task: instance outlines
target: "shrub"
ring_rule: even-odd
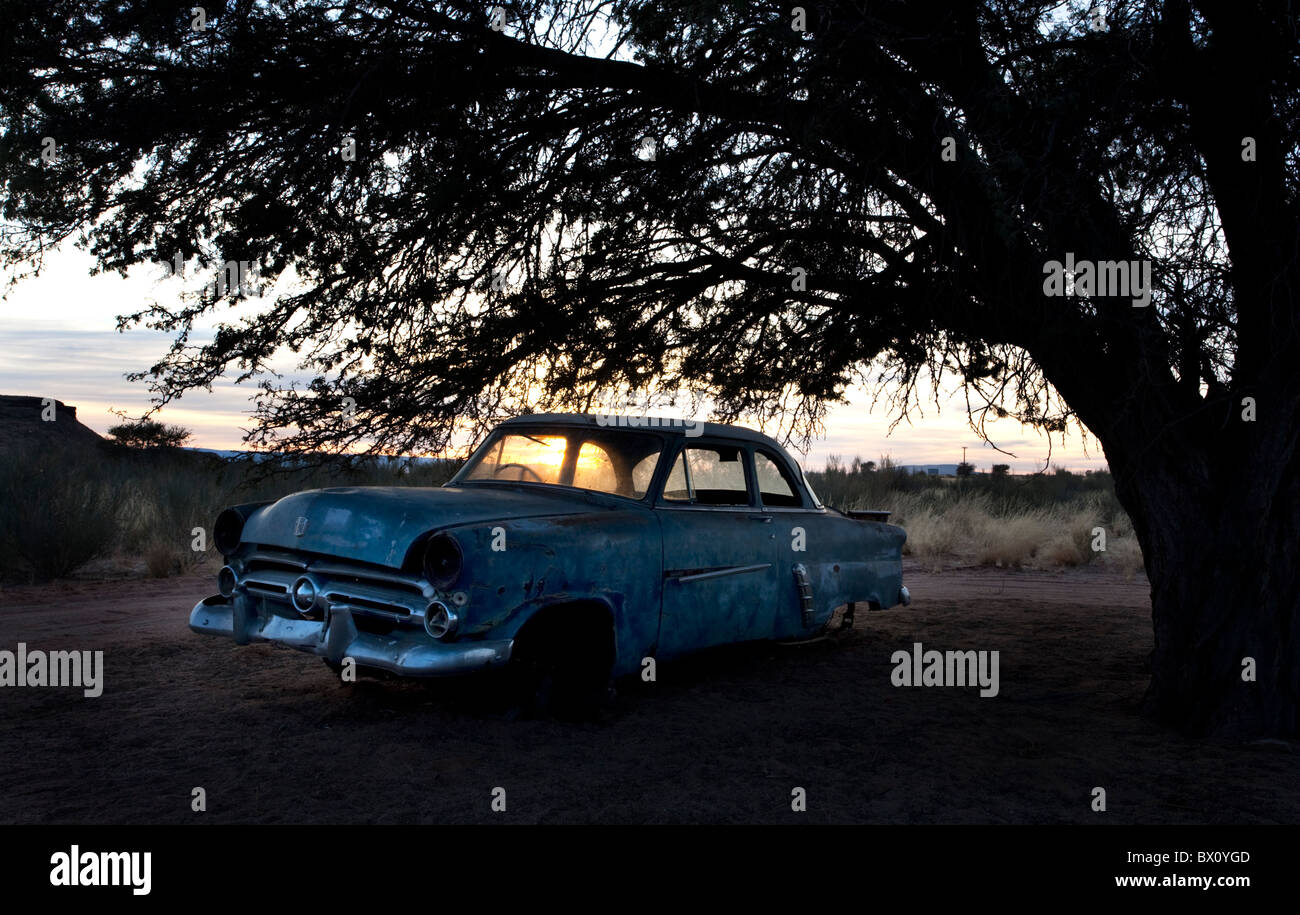
[[[65,449],[20,448],[0,456],[0,577],[11,579],[43,580],[65,576],[91,560],[109,554],[116,544],[117,528],[112,486],[101,465]]]
[[[138,419],[124,422],[109,428],[108,432],[114,443],[130,448],[179,448],[192,437],[192,432],[178,425],[167,425],[155,420]]]
[[[144,554],[146,569],[149,576],[155,578],[164,578],[183,570],[186,563],[185,554],[172,545],[164,542],[155,542],[146,549]]]
[[[841,508],[886,508],[893,512],[891,520],[909,531],[904,553],[935,564],[945,558],[1012,567],[1055,567],[1087,564],[1104,555],[1131,574],[1141,567],[1141,554],[1132,535],[1132,524],[1117,502],[1110,474],[1094,472],[1080,475],[1061,470],[1052,473],[1012,476],[996,464],[992,475],[969,475],[954,479],[906,474],[886,457],[881,459],[878,470],[868,471],[862,461],[853,462],[857,472],[849,472],[837,464],[830,464],[824,472],[807,474],[825,504]],[[1093,529],[1099,525],[1107,530],[1108,555],[1092,551]]]
[[[1120,569],[1127,578],[1131,579],[1139,572],[1144,571],[1144,560],[1135,536],[1126,536],[1108,542],[1103,561]]]
[[[1005,567],[1019,567],[1029,563],[1050,536],[1050,528],[1041,514],[1036,513],[999,519],[998,523],[988,525],[983,538],[976,546],[979,563]]]
[[[435,486],[447,481],[459,466],[453,462],[424,463],[352,458],[307,463],[296,459],[255,461],[248,459],[226,461],[206,453],[174,449],[48,450],[29,445],[0,455],[0,580],[41,580],[66,576],[92,559],[115,556],[143,558],[147,575],[162,577],[191,569],[215,551],[210,541],[212,521],[220,510],[234,503],[272,500],[303,489],[343,485]],[[207,531],[208,552],[192,550],[195,527]]]

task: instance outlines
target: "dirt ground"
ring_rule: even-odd
[[[1056,573],[971,568],[907,569],[913,606],[860,616],[845,636],[802,646],[762,644],[730,647],[659,667],[657,683],[623,682],[616,706],[602,724],[514,721],[477,699],[477,685],[384,680],[342,684],[316,657],[266,645],[245,646],[190,633],[186,621],[193,602],[213,592],[211,573],[161,580],[74,582],[0,590],[0,648],[104,650],[105,692],[92,700],[77,689],[0,688],[0,823],[338,823],[445,822],[1300,823],[1300,768],[1295,743],[1234,744],[1183,739],[1139,717],[1151,639],[1146,582],[1091,566]],[[891,655],[919,641],[928,649],[999,650],[1000,695],[981,699],[976,688],[894,687]],[[190,810],[195,786],[206,790],[207,812]],[[1106,788],[1106,812],[1089,807],[1096,786]],[[505,788],[506,812],[492,812],[493,788]],[[790,809],[795,788],[806,789],[807,812]]]

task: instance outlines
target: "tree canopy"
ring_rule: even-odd
[[[492,415],[508,403],[537,408],[588,406],[612,394],[692,391],[709,399],[722,417],[788,410],[805,421],[854,381],[885,381],[900,405],[925,373],[947,370],[971,385],[977,421],[989,407],[1053,428],[1080,411],[1097,432],[1092,402],[1114,403],[1139,376],[1156,381],[1177,413],[1207,416],[1229,387],[1251,388],[1268,357],[1271,323],[1264,312],[1239,326],[1234,302],[1242,283],[1260,283],[1264,272],[1229,268],[1225,245],[1236,233],[1273,256],[1284,242],[1261,239],[1254,201],[1280,219],[1293,220],[1297,63],[1267,4],[1252,8],[1258,30],[1215,4],[1110,5],[1100,21],[1088,5],[878,3],[797,7],[746,3],[511,3],[504,21],[482,3],[227,3],[196,16],[187,5],[54,3],[8,26],[4,91],[6,257],[12,263],[82,231],[105,269],[190,258],[210,272],[229,260],[254,262],[268,283],[292,267],[302,290],[223,321],[234,292],[125,316],[176,334],[176,348],[146,374],[163,402],[232,370],[254,379],[281,346],[298,352],[314,381],[301,391],[265,378],[258,436],[265,440],[302,425],[286,444],[317,448],[362,435],[397,450],[443,445],[450,419]],[[1084,259],[1154,261],[1152,306],[1135,309],[1126,296],[1044,298],[1043,264],[1070,251]],[[192,329],[221,321],[214,339],[196,344]],[[347,396],[364,424],[338,422]]]
[[[1229,661],[1247,651],[1245,627],[1214,656],[1195,661],[1198,629],[1231,630],[1234,611],[1192,594],[1180,571],[1209,561],[1187,532],[1203,526],[1240,532],[1242,543],[1293,543],[1298,533],[1267,505],[1296,502],[1298,375],[1300,71],[1295,10],[1283,0],[1124,2],[880,2],[783,4],[628,0],[512,3],[236,0],[197,9],[190,4],[49,2],[4,19],[0,112],[5,263],[20,266],[79,233],[106,270],[180,259],[209,273],[246,263],[262,283],[293,276],[293,292],[254,301],[244,283],[215,282],[178,305],[165,302],[121,318],[173,333],[173,349],[143,373],[161,404],[230,373],[261,384],[253,441],[290,449],[437,450],[456,423],[523,409],[602,408],[625,396],[698,397],[722,420],[743,415],[807,430],[855,382],[867,383],[904,410],[936,375],[964,385],[975,425],[1004,414],[1055,431],[1078,419],[1101,441],[1146,554],[1157,610],[1184,607],[1178,632],[1157,622],[1157,692],[1194,729],[1249,717],[1260,729],[1296,729],[1295,688],[1243,717]],[[1197,593],[1249,578],[1271,594],[1292,586],[1261,546]],[[299,386],[264,371],[281,347],[296,352],[311,383]],[[1274,632],[1293,633],[1294,605],[1269,602]],[[1189,705],[1194,681],[1234,699]]]
[[[114,442],[126,447],[142,449],[175,448],[180,447],[192,437],[192,433],[182,426],[165,424],[155,420],[134,420],[120,423],[109,428],[108,432]]]

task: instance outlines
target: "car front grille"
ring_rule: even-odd
[[[288,615],[298,615],[290,599],[291,589],[300,578],[309,578],[328,607],[346,607],[355,615],[376,617],[389,623],[422,625],[425,608],[434,595],[432,587],[417,576],[331,558],[313,557],[309,555],[263,549],[252,553],[245,559],[238,574],[238,585],[251,595],[264,598],[276,610]]]

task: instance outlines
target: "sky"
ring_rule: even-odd
[[[116,274],[90,275],[94,258],[68,244],[48,256],[42,274],[19,283],[0,303],[0,394],[52,397],[76,408],[78,420],[101,434],[118,421],[114,408],[135,417],[148,407],[149,394],[143,382],[128,382],[125,373],[146,369],[164,355],[171,339],[165,334],[140,328],[118,333],[115,316],[134,311],[150,300],[175,301],[179,280],[163,280],[161,267],[134,267],[125,279]],[[902,464],[953,464],[965,457],[981,471],[996,463],[1008,463],[1016,474],[1039,471],[1047,465],[1049,449],[1046,436],[1009,418],[989,425],[991,439],[1014,458],[995,452],[968,427],[963,401],[952,391],[937,410],[931,399],[923,413],[888,433],[893,416],[882,403],[873,410],[866,391],[850,390],[848,404],[832,406],[825,423],[825,435],[813,441],[808,452],[795,451],[805,469],[820,470],[830,455],[879,461],[885,455]],[[224,377],[209,392],[195,391],[161,411],[157,418],[192,430],[192,446],[219,449],[241,449],[243,429],[252,427],[250,398],[256,391],[255,382],[239,386]],[[1098,442],[1075,431],[1065,441],[1052,437],[1050,465],[1080,471],[1107,467]],[[293,371],[292,360],[276,368]]]

